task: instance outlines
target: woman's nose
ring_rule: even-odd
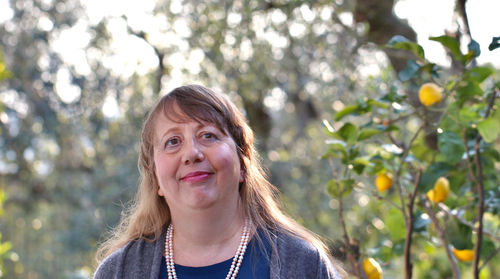
[[[197,143],[194,139],[187,142],[184,147],[183,157],[182,160],[185,165],[203,161],[205,157],[204,156],[202,149],[200,147],[199,143]]]

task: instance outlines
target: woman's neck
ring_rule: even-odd
[[[204,266],[214,264],[229,259],[233,257],[239,244],[245,219],[239,198],[235,205],[219,209],[213,209],[177,212],[172,212],[172,222],[174,226],[174,234],[173,238],[174,246],[174,255],[175,263],[188,266]]]

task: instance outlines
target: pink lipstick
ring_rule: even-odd
[[[196,172],[191,172],[187,174],[181,178],[181,181],[188,182],[197,182],[202,181],[209,178],[212,174],[213,173],[201,171],[194,171]]]

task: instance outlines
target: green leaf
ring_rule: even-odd
[[[388,228],[389,232],[390,235],[393,242],[396,242],[405,238],[405,225],[403,217],[401,212],[395,208],[391,208],[388,213],[385,219],[386,227]]]
[[[482,259],[484,259],[490,255],[492,253],[495,251],[495,243],[488,239],[487,238],[483,238],[483,243],[482,241],[481,246],[480,255]]]
[[[325,143],[329,145],[330,149],[346,152],[347,150],[347,143],[341,140],[334,139],[330,139],[325,141]]]
[[[460,224],[457,220],[451,219],[446,224],[446,230],[448,234],[451,244],[457,249],[469,249],[473,248],[472,237],[472,228],[466,225]]]
[[[374,166],[374,164],[367,159],[365,158],[356,158],[353,162],[353,169],[359,176],[367,166]]]
[[[472,39],[470,43],[468,45],[468,50],[472,52],[474,57],[478,57],[481,53],[480,46],[478,42]]]
[[[432,161],[434,157],[433,153],[435,152],[429,148],[425,142],[423,137],[419,137],[412,145],[410,150],[413,155],[418,159],[422,161],[428,162]]]
[[[357,127],[351,123],[347,122],[349,123],[346,123],[341,127],[337,133],[342,139],[348,143],[352,143],[355,141],[357,134]]]
[[[500,152],[494,148],[488,147],[484,149],[483,154],[490,157],[496,161],[499,161],[500,163]]]
[[[398,131],[399,129],[399,127],[395,125],[390,125],[388,126],[382,126],[385,128],[383,129],[385,132]]]
[[[462,139],[459,135],[454,132],[447,131],[438,135],[438,143],[439,149],[442,155],[446,158],[447,162],[453,164],[459,162],[462,158],[465,151],[465,148],[463,144]]]
[[[366,101],[367,105],[369,106],[373,106],[382,108],[386,109],[389,108],[389,104],[372,99],[370,99]]]
[[[336,198],[340,198],[340,197],[349,195],[352,191],[354,181],[355,180],[351,179],[339,180],[333,179],[328,182],[327,187],[328,193],[329,193],[331,197]]]
[[[327,187],[328,192],[332,198],[339,198],[340,194],[340,190],[339,187],[338,182],[336,179],[332,179],[328,182]]]
[[[476,81],[480,83],[484,81],[489,76],[494,73],[494,69],[490,67],[486,66],[483,66],[479,67],[475,67],[466,72],[465,75],[467,79],[471,79]]]
[[[462,56],[463,65],[464,64],[466,64],[471,61],[474,57],[474,52],[470,51],[469,52]]]
[[[397,88],[396,88],[393,86],[391,86],[391,88],[389,92],[380,99],[382,100],[391,103],[395,102],[397,103],[401,103],[405,100],[407,96],[405,95],[399,95],[397,92]]]
[[[477,108],[475,108],[471,106],[465,106],[461,108],[458,113],[460,122],[464,123],[466,124],[476,122],[479,118],[480,120],[480,116],[478,113]]]
[[[434,187],[434,184],[439,177],[444,176],[451,170],[453,169],[453,165],[448,164],[444,162],[438,162],[429,166],[422,175],[421,180],[419,185],[419,189],[421,193],[425,193],[430,189]]]
[[[328,146],[329,146],[329,150],[322,157],[322,159],[331,158],[331,157],[338,158],[346,158],[347,156],[347,143],[341,140],[334,139],[330,139],[325,141]]]
[[[477,127],[479,132],[485,141],[485,142],[489,143],[493,142],[497,139],[500,132],[500,120],[496,119],[490,117],[478,123]]]
[[[0,243],[0,255],[4,255],[7,252],[12,248],[12,244],[9,242],[2,242],[4,243]]]
[[[392,247],[387,246],[383,246],[376,250],[374,256],[381,259],[384,262],[388,262],[390,259],[391,261],[393,251]]]
[[[358,136],[358,141],[361,141],[369,138],[375,135],[377,135],[384,132],[378,129],[368,128],[369,129],[365,129],[361,130],[361,131]]]
[[[418,44],[410,41],[406,38],[405,37],[400,35],[395,35],[397,36],[392,37],[388,43],[388,47],[396,49],[407,50],[411,52],[416,55],[416,57],[422,61],[425,61],[425,56],[424,49]]]
[[[409,80],[417,74],[420,68],[420,65],[416,63],[416,61],[411,59],[407,61],[407,67],[398,73],[398,76],[401,81],[407,81]]]
[[[430,37],[429,40],[431,40],[436,41],[440,43],[451,52],[453,59],[457,61],[462,61],[462,55],[461,53],[459,44],[455,38],[449,36],[443,35],[445,36],[434,37]]]
[[[489,50],[491,51],[495,49],[500,47],[500,37],[494,37],[493,36],[492,41],[488,47]]]
[[[340,180],[340,188],[342,192],[341,191],[342,196],[346,196],[350,194],[352,192],[353,186],[355,182],[355,180],[353,179],[342,179],[344,180]]]
[[[438,72],[439,68],[435,63],[426,63],[426,64],[420,67],[420,71],[423,72],[425,72],[432,76],[434,78],[438,78],[439,76]]]
[[[12,77],[12,73],[9,71],[4,63],[3,57],[3,53],[0,48],[0,80]]]
[[[479,85],[479,83],[473,80],[468,80],[465,85],[463,85],[457,89],[457,91],[458,103],[460,107],[468,100],[472,97],[478,95],[483,95],[483,91]]]
[[[360,164],[366,166],[373,165],[373,164],[369,159],[363,158],[359,157],[361,158],[356,158],[353,163],[358,164]]]
[[[359,113],[359,107],[356,105],[348,105],[350,106],[346,106],[341,110],[335,114],[334,120],[337,121],[343,118],[344,116],[352,114]]]

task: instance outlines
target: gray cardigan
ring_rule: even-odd
[[[341,278],[329,260],[316,249],[313,245],[306,241],[280,232],[275,240],[277,247],[279,258],[274,252],[271,256],[270,263],[270,279],[308,279],[314,278],[323,279],[339,279]],[[158,240],[152,242],[141,239],[136,241],[132,241],[109,256],[101,263],[94,275],[94,279],[158,279],[163,254],[164,246],[163,240],[165,232],[162,235]]]

